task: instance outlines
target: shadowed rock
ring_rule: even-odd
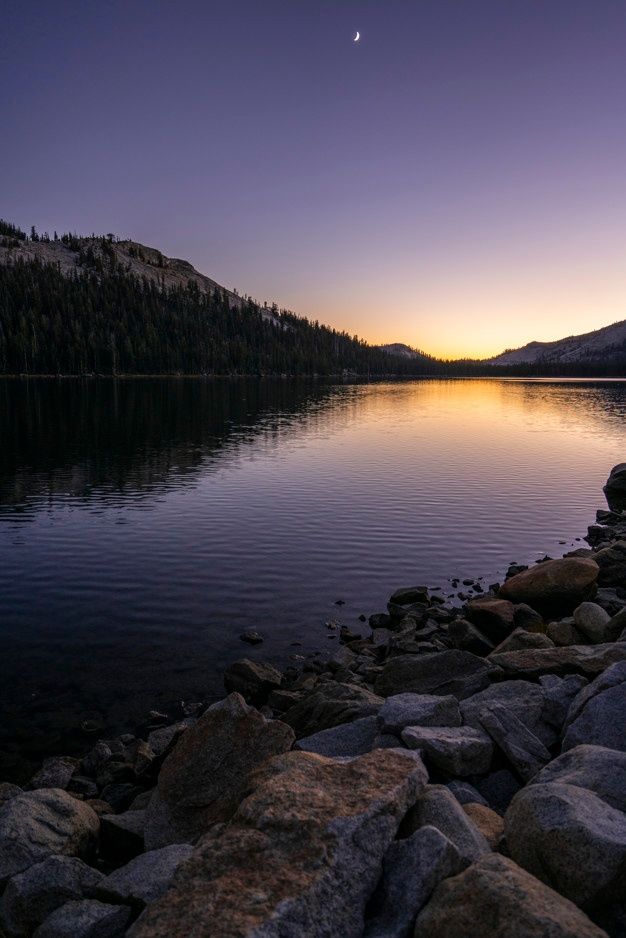
[[[407,692],[422,694],[452,695],[460,699],[466,698],[488,686],[491,678],[499,673],[498,668],[469,652],[458,650],[450,650],[431,654],[398,656],[387,661],[375,685],[377,693],[386,697]]]
[[[174,843],[193,842],[213,824],[231,818],[247,786],[250,773],[267,758],[290,749],[294,740],[294,732],[283,722],[266,720],[259,712],[248,706],[237,693],[211,706],[194,726],[185,731],[162,765],[155,791],[147,810],[145,830],[145,847],[151,850]]]
[[[626,751],[626,660],[611,666],[581,691],[572,704],[566,722],[562,748],[565,751],[581,744],[591,744]]]
[[[620,511],[626,508],[626,462],[615,466],[611,471],[608,479],[603,489],[610,509],[613,511]]]
[[[480,775],[489,771],[493,755],[493,746],[488,735],[482,731],[468,726],[459,727],[406,727],[401,734],[402,740],[408,748],[422,751],[427,763],[435,766],[450,775],[457,776]]]
[[[522,779],[528,782],[545,765],[550,761],[550,753],[539,739],[510,711],[500,705],[495,704],[480,711],[479,717],[483,727],[503,753]]]
[[[506,675],[513,676],[520,675],[528,678],[532,678],[551,673],[559,674],[578,673],[595,676],[617,662],[626,661],[626,642],[593,646],[579,645],[541,649],[530,649],[491,655],[490,660],[500,668]]]
[[[293,728],[298,736],[308,736],[317,732],[364,717],[376,714],[383,703],[383,699],[364,688],[357,685],[345,684],[332,681],[317,687],[287,710],[282,716],[282,720]]]
[[[591,791],[611,807],[626,813],[626,753],[595,745],[580,745],[563,754],[548,764],[533,780],[533,784],[545,784],[553,782],[576,786]]]

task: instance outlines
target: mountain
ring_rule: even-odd
[[[568,366],[585,365],[602,362],[626,354],[626,319],[595,331],[550,342],[531,342],[521,348],[514,350],[508,350],[497,356],[488,360],[488,364],[502,366],[514,366],[526,364],[553,366],[557,365]]]
[[[402,343],[393,343],[389,344],[378,346],[384,351],[391,355],[414,360],[424,358],[425,353],[418,351],[407,345]]]
[[[425,355],[409,359],[392,355],[348,334],[228,290],[181,259],[169,258],[157,249],[111,235],[84,237],[68,234],[53,238],[31,231],[30,237],[12,224],[0,221],[0,374],[72,374],[337,375],[408,375],[441,373],[442,364]]]

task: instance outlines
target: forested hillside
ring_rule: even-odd
[[[479,376],[626,376],[626,342],[605,348],[594,359],[571,361],[544,360],[506,364],[475,361],[442,361],[398,343],[382,348],[274,306],[268,307],[224,288],[192,267],[187,261],[167,257],[155,249],[110,236],[39,235],[33,228],[29,236],[14,225],[0,220],[0,374],[106,374],[307,375],[411,376],[418,375]]]

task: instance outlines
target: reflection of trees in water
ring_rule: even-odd
[[[311,381],[155,379],[109,381],[37,380],[0,380],[0,503],[22,511],[31,499],[62,494],[88,498],[113,496],[139,490],[159,493],[175,475],[177,483],[187,474],[190,483],[200,470],[213,466],[227,453],[232,457],[255,440],[269,446],[288,436],[349,421],[348,412],[358,405],[358,388],[332,386]]]

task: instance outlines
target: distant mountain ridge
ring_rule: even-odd
[[[415,349],[410,346],[403,343],[391,343],[378,346],[384,351],[388,353],[388,354],[414,360],[426,357],[426,353]]]
[[[518,349],[507,350],[499,355],[485,361],[488,365],[513,366],[525,364],[568,365],[597,362],[607,357],[626,351],[626,319],[591,332],[550,342],[533,341]]]

